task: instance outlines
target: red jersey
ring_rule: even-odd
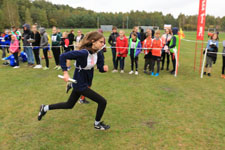
[[[128,49],[128,40],[125,35],[122,40],[120,37],[117,37],[116,42],[116,48],[117,56],[120,57],[127,57]]]
[[[148,39],[149,38],[146,38],[143,43],[143,48],[147,48],[148,49],[144,49],[144,54],[147,55],[151,50],[152,42],[152,38]]]
[[[157,39],[153,39],[152,42],[152,47],[151,45],[152,51],[152,55],[155,56],[161,57],[161,50],[163,46],[162,40],[161,39],[155,40]]]

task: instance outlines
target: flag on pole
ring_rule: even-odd
[[[184,35],[183,31],[181,27],[180,30],[178,33],[180,39],[186,38],[185,37],[185,33]]]

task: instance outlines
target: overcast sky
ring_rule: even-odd
[[[47,0],[55,4],[67,4],[74,8],[79,7],[83,7],[87,9],[93,10],[97,12],[128,12],[131,10],[137,10],[141,11],[144,10],[148,12],[158,11],[162,11],[164,15],[170,13],[175,17],[176,17],[181,13],[188,15],[191,15],[198,14],[199,2],[199,0],[123,0],[125,1],[119,0]],[[213,15],[217,17],[218,16],[222,17],[225,16],[225,0],[207,0],[207,8],[206,10],[207,14]]]

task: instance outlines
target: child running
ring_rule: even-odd
[[[160,67],[161,55],[161,50],[163,46],[162,44],[162,40],[160,38],[160,30],[157,30],[155,33],[155,37],[152,42],[152,58],[153,56],[152,63],[152,74],[150,75],[155,76],[157,76],[155,77],[159,76]],[[157,62],[157,72],[158,73],[154,74],[154,70],[155,62]]]
[[[83,95],[98,103],[98,107],[97,109],[96,116],[94,124],[94,128],[98,130],[106,130],[110,128],[110,126],[105,124],[101,121],[101,119],[105,110],[107,102],[106,101],[103,97],[88,87],[91,86],[93,78],[94,72],[94,67],[96,63],[98,68],[100,72],[107,72],[108,70],[108,66],[104,64],[104,59],[102,53],[99,53],[99,49],[100,51],[104,45],[104,37],[101,33],[97,32],[89,32],[82,41],[80,46],[80,50],[76,51],[72,51],[65,53],[63,53],[60,57],[60,62],[62,69],[64,73],[64,81],[68,82],[69,77],[70,78],[67,70],[66,61],[68,59],[72,60],[76,60],[76,68],[74,74],[73,79],[77,81],[77,84],[73,84],[73,90],[67,102],[57,103],[59,104],[45,105],[41,105],[40,107],[40,111],[38,117],[39,122],[45,114],[50,110],[59,109],[72,109],[78,100],[81,95]]]

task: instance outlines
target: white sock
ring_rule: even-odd
[[[100,121],[95,121],[95,125],[98,125]]]
[[[45,105],[47,106],[44,106],[44,112],[47,112],[49,109],[49,105]]]

